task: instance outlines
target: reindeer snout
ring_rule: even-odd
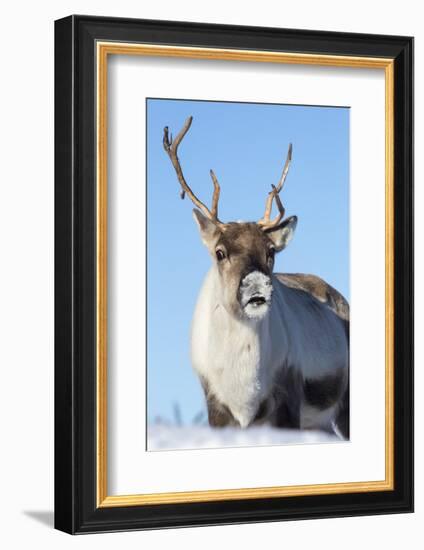
[[[254,309],[269,304],[270,302],[272,291],[272,282],[270,277],[259,271],[251,272],[243,278],[240,284],[240,301],[243,308],[247,308],[248,307]]]
[[[254,291],[263,289],[264,288],[272,287],[272,283],[270,277],[259,271],[253,271],[244,277],[241,282],[241,288],[246,290],[250,290]]]

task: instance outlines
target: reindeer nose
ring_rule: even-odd
[[[241,286],[243,290],[248,290],[251,294],[262,291],[266,288],[271,286],[272,284],[270,277],[259,271],[256,270],[251,272],[243,278],[241,282]]]

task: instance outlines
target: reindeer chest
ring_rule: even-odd
[[[266,398],[270,391],[271,377],[269,370],[269,359],[267,355],[267,347],[258,331],[249,326],[227,326],[225,330],[211,330],[206,345],[208,351],[198,365],[196,370],[207,380],[209,389],[218,400],[229,408],[234,417],[244,428],[254,419],[261,402]]]

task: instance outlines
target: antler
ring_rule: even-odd
[[[283,186],[288,173],[292,157],[292,143],[289,146],[286,160],[281,177],[277,186],[272,185],[272,189],[267,197],[264,216],[256,223],[263,229],[269,229],[277,226],[284,217],[285,211],[280,199],[279,194]],[[273,220],[270,220],[273,202],[274,198],[277,205],[279,212]]]
[[[190,115],[186,120],[182,128],[173,141],[172,136],[169,135],[168,127],[164,128],[163,146],[169,157],[173,165],[182,189],[180,195],[183,200],[186,193],[191,200],[208,218],[216,223],[220,228],[224,227],[223,223],[218,220],[218,204],[220,193],[220,186],[214,172],[210,169],[210,173],[214,187],[211,210],[197,198],[185,180],[180,163],[177,155],[178,147],[188,131],[194,118]]]

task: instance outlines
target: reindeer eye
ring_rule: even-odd
[[[216,257],[219,262],[226,258],[224,251],[220,249],[219,249],[217,250],[216,251]]]

